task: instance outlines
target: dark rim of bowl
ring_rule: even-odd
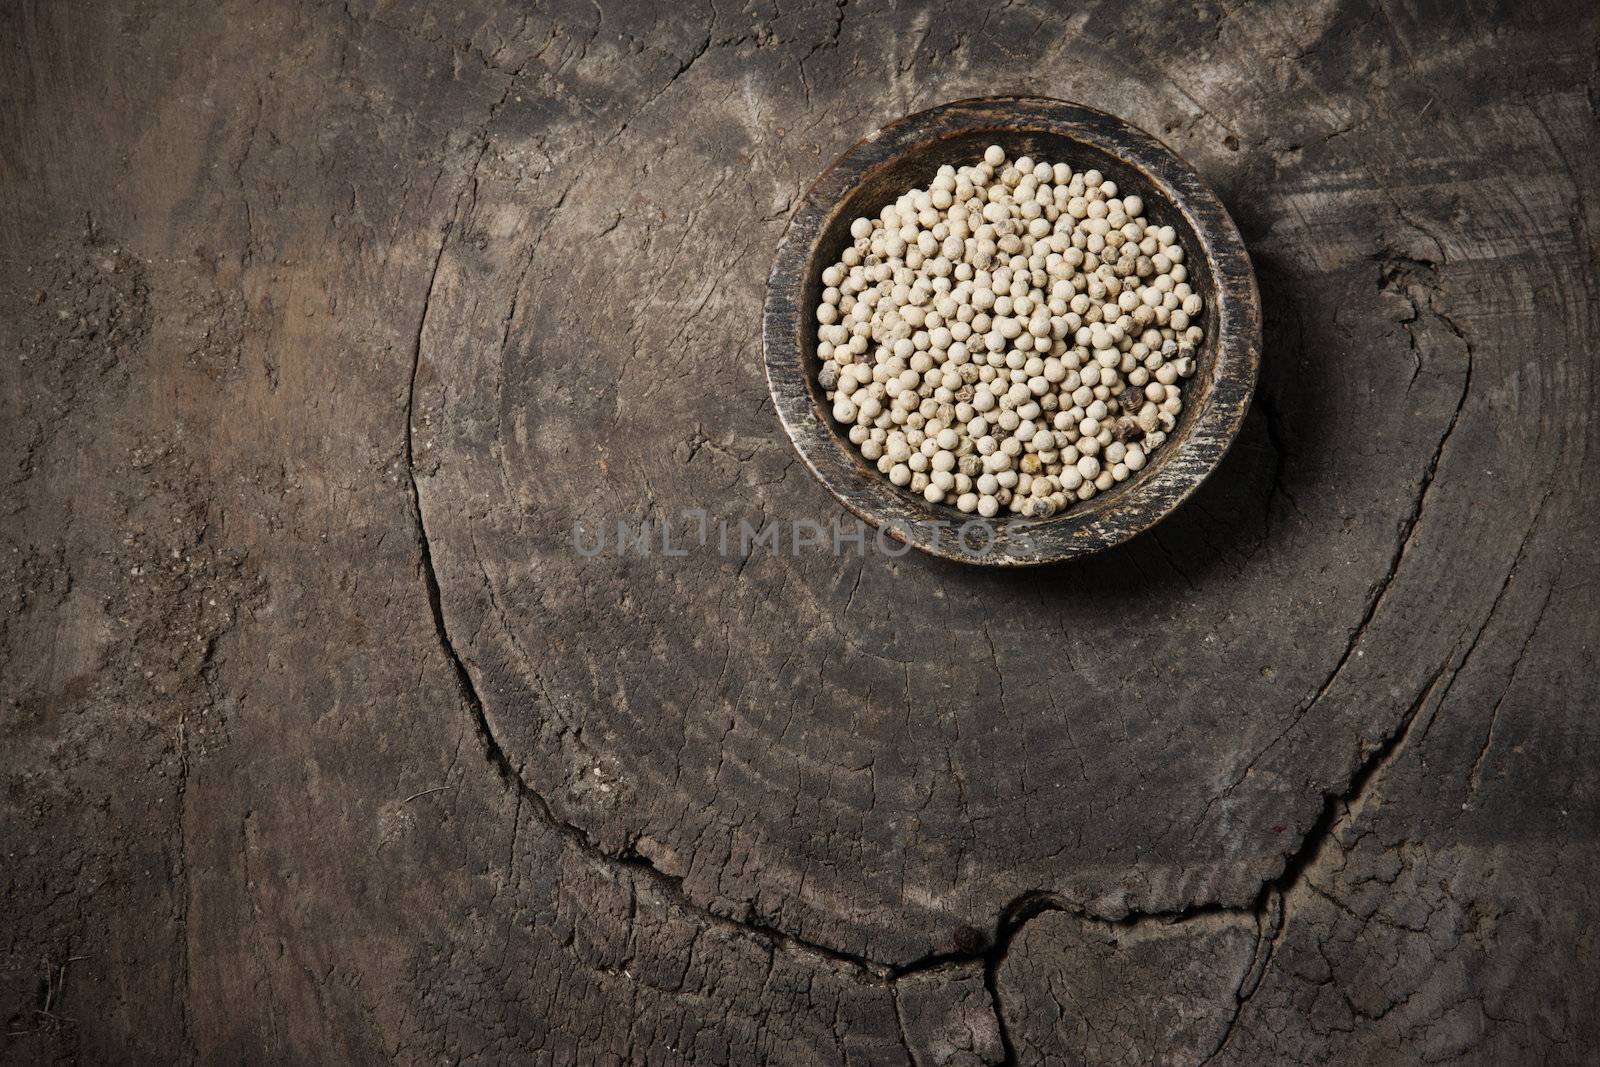
[[[901,118],[854,145],[824,170],[804,195],[781,240],[769,279],[763,318],[764,365],[771,395],[781,422],[805,465],[843,506],[886,536],[942,558],[988,565],[1033,565],[1074,558],[1118,544],[1153,526],[1187,499],[1220,463],[1246,416],[1256,380],[1261,336],[1259,293],[1239,231],[1213,192],[1183,160],[1145,132],[1107,113],[1051,98],[1008,96],[955,101]],[[984,134],[1000,143],[1030,137],[1062,138],[1121,169],[1133,171],[1154,211],[1181,225],[1193,275],[1199,267],[1209,283],[1200,369],[1185,387],[1185,413],[1175,431],[1136,477],[1046,519],[1001,515],[961,540],[961,525],[977,518],[898,488],[866,461],[825,409],[815,381],[817,325],[808,296],[824,266],[842,250],[822,247],[830,228],[851,206],[851,197],[874,179],[951,139]]]

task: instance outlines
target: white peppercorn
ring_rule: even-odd
[[[821,275],[822,290],[816,305],[818,383],[850,442],[894,484],[965,513],[1047,516],[1133,476],[1174,429],[1182,410],[1181,384],[1196,373],[1205,302],[1190,283],[1176,230],[1149,222],[1143,196],[1123,193],[1100,173],[1024,157],[1011,161],[997,144],[975,166],[941,166],[926,189],[915,189],[850,224],[850,242]]]

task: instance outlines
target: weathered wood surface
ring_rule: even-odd
[[[4,614],[0,618],[0,1060],[832,1063],[1590,1063],[1598,1056],[1596,622],[1597,24],[1590,6],[1299,0],[1281,4],[746,5],[297,3],[125,3],[11,3],[1,12]],[[795,197],[836,152],[896,116],[944,100],[1010,90],[1076,99],[1123,115],[1187,156],[1239,220],[1262,282],[1266,332],[1259,400],[1218,476],[1156,532],[1082,564],[1026,574],[983,573],[922,558],[578,556],[566,539],[574,518],[638,519],[701,506],[734,522],[834,518],[832,499],[800,469],[765,399],[757,333],[767,264]]]

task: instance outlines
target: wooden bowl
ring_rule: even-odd
[[[947,559],[990,565],[1035,565],[1083,556],[1127,540],[1169,515],[1214,471],[1243,423],[1257,378],[1261,334],[1259,293],[1240,234],[1218,199],[1186,163],[1148,134],[1109,114],[1048,98],[994,97],[950,103],[900,119],[856,144],[824,171],[804,197],[779,245],[768,285],[763,321],[764,360],[769,387],[779,418],[807,467],[848,510],[894,539]],[[974,164],[991,143],[1001,145],[1009,156],[1068,163],[1075,171],[1095,167],[1125,192],[1143,196],[1147,218],[1175,228],[1188,255],[1189,284],[1205,298],[1205,341],[1196,355],[1197,372],[1183,387],[1184,409],[1175,428],[1144,469],[1117,486],[1046,519],[1003,515],[984,521],[895,486],[860,454],[833,417],[818,381],[818,326],[814,312],[822,293],[821,275],[851,241],[848,226],[859,215],[873,216],[910,187],[926,188],[942,164]],[[962,525],[973,520],[987,524],[957,539]]]

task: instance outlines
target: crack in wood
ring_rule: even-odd
[[[683,879],[662,871],[641,854],[615,854],[598,847],[582,828],[559,817],[543,794],[532,787],[511,760],[489,722],[485,705],[469,670],[450,635],[415,465],[412,424],[418,369],[421,363],[425,327],[445,252],[455,220],[447,228],[434,262],[416,335],[416,346],[409,378],[404,447],[420,565],[435,635],[456,682],[458,692],[468,709],[488,759],[503,780],[517,790],[544,822],[584,853],[602,864],[622,866],[650,879],[663,896],[707,922],[752,934],[772,943],[832,960],[882,980],[887,976],[889,965],[807,940],[762,923],[719,915],[694,901],[682,887]]]
[[[1460,391],[1449,419],[1436,443],[1422,477],[1410,512],[1401,524],[1395,548],[1384,573],[1332,670],[1310,699],[1297,708],[1289,723],[1248,761],[1242,771],[1202,812],[1195,825],[1204,821],[1216,799],[1226,798],[1248,777],[1260,761],[1298,727],[1305,717],[1329,692],[1357,651],[1394,583],[1418,528],[1445,451],[1455,431],[1470,394],[1473,374],[1473,347],[1466,334],[1429,298],[1429,310],[1464,346],[1466,362]],[[1434,263],[1386,253],[1379,258],[1386,264],[1379,276],[1379,288],[1392,286],[1397,280],[1409,278],[1421,271],[1433,272],[1432,291],[1438,293],[1437,269]]]
[[[1505,685],[1491,709],[1488,726],[1485,731],[1483,740],[1472,762],[1468,775],[1469,797],[1476,793],[1481,783],[1481,769],[1493,741],[1502,705],[1515,683],[1522,664],[1542,623],[1556,587],[1552,584],[1546,593],[1534,620],[1511,665]]]

